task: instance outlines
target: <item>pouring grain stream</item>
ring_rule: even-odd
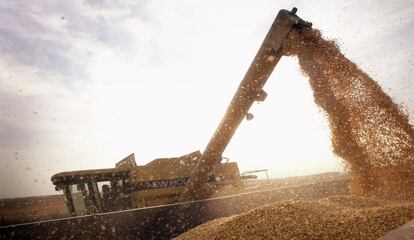
[[[309,77],[310,84],[314,94],[315,103],[327,113],[331,133],[332,145],[334,153],[343,159],[350,170],[352,181],[352,191],[356,194],[379,196],[398,200],[414,198],[414,131],[407,117],[389,96],[385,94],[376,82],[343,55],[334,41],[329,41],[322,38],[320,31],[308,28],[293,29],[289,34],[282,48],[285,55],[297,56],[302,72]]]

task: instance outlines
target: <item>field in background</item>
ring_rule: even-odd
[[[246,187],[245,191],[253,191],[270,189],[274,188],[289,187],[306,184],[323,182],[325,181],[340,180],[348,178],[345,173],[337,172],[328,172],[324,173],[302,176],[298,176],[282,178],[268,179],[247,180],[245,181]]]
[[[0,226],[20,223],[38,221],[42,220],[55,219],[69,216],[64,199],[63,195],[51,195],[49,196],[39,196],[23,198],[18,198],[0,199]]]

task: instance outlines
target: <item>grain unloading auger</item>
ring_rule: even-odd
[[[312,27],[312,24],[303,20],[296,15],[297,9],[293,8],[291,11],[285,10],[280,10],[255,57],[232,99],[222,120],[204,151],[201,160],[197,164],[190,176],[190,182],[188,190],[183,194],[182,199],[198,199],[203,197],[202,186],[207,180],[209,174],[216,164],[221,163],[222,154],[242,121],[246,117],[253,116],[248,112],[254,101],[264,101],[267,95],[263,88],[267,80],[282,56],[282,43],[292,28]]]

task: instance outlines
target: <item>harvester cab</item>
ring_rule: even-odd
[[[69,213],[73,216],[84,215],[117,210],[127,209],[129,200],[127,195],[124,195],[124,190],[127,185],[130,173],[127,169],[117,168],[111,168],[107,169],[102,169],[64,172],[56,174],[52,177],[52,181],[58,191],[62,190],[63,191]]]
[[[233,190],[239,190],[243,185],[242,179],[254,178],[254,176],[246,174],[240,175],[237,163],[233,162],[223,161],[223,153],[244,118],[252,120],[253,116],[249,111],[254,101],[264,101],[267,95],[263,88],[273,70],[282,56],[282,43],[292,29],[310,27],[312,24],[303,20],[296,15],[297,8],[290,10],[280,10],[254,59],[231,101],[223,118],[203,152],[198,151],[176,158],[170,158],[156,159],[145,165],[137,166],[133,154],[117,163],[115,168],[111,169],[92,170],[60,173],[53,176],[52,181],[56,186],[56,190],[63,190],[67,201],[68,208],[72,215],[76,215],[115,210],[126,208],[153,206],[208,198],[214,195],[217,189],[228,189],[227,194],[231,194]],[[99,182],[110,181],[109,185],[99,189]],[[111,207],[118,199],[121,204]],[[108,202],[108,198],[113,200]]]

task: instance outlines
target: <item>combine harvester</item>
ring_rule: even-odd
[[[297,8],[291,10],[280,10],[261,46],[232,100],[222,120],[203,153],[198,151],[178,158],[157,159],[143,166],[137,166],[133,154],[116,164],[116,168],[57,173],[51,179],[57,190],[62,190],[65,196],[68,210],[72,217],[54,220],[0,227],[0,239],[155,239],[169,239],[209,220],[241,213],[274,201],[290,199],[308,199],[348,193],[347,180],[312,184],[305,188],[301,187],[300,197],[297,193],[299,187],[295,187],[253,192],[243,192],[242,179],[255,177],[250,175],[240,175],[237,163],[222,162],[222,154],[244,118],[250,119],[252,115],[248,112],[254,101],[264,101],[267,95],[262,89],[282,55],[281,45],[288,34],[293,28],[310,28],[312,23],[304,21],[296,15]],[[221,197],[210,197],[218,192]],[[103,182],[109,183],[102,186]]]
[[[176,158],[168,158],[156,159],[143,166],[137,166],[134,155],[130,155],[116,164],[116,168],[66,172],[55,174],[51,179],[57,190],[63,190],[65,196],[68,209],[72,216],[86,215],[125,209],[148,207],[209,198],[216,192],[231,193],[238,193],[243,189],[242,179],[255,177],[251,175],[240,175],[237,163],[224,161],[222,155],[241,122],[244,118],[252,116],[248,111],[255,101],[264,101],[267,95],[262,88],[281,57],[281,47],[283,40],[293,27],[311,27],[311,23],[306,22],[295,15],[296,8],[291,11],[281,10],[278,15],[233,98],[221,122],[203,153],[198,151]],[[103,186],[101,192],[99,188],[104,183],[110,183]]]

